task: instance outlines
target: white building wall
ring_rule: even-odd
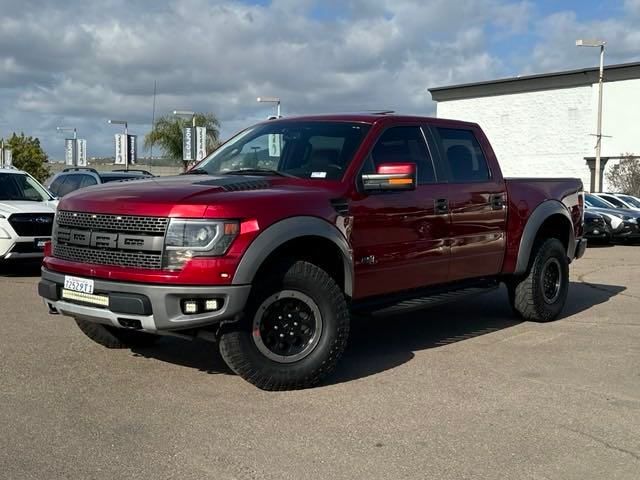
[[[597,109],[597,85],[437,102],[437,117],[472,121],[478,123],[484,130],[493,146],[503,170],[504,175],[516,177],[568,176],[581,178],[586,189],[590,189],[590,172],[584,160],[585,156],[595,156]],[[625,152],[640,154],[640,79],[604,83],[603,134],[613,136],[603,139],[603,156],[617,156]]]

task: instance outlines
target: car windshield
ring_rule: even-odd
[[[608,202],[596,196],[591,194],[587,194],[586,196],[585,194],[585,202],[586,202],[588,206],[600,208],[616,208],[615,206]]]
[[[28,201],[41,202],[53,199],[44,188],[35,180],[29,176],[22,173],[0,173],[0,201]]]
[[[338,122],[317,122],[281,121],[257,125],[240,133],[198,164],[190,173],[212,174],[258,174],[292,176],[301,178],[327,180],[340,180],[344,174],[368,130],[370,125],[356,123]]]
[[[640,200],[634,197],[627,195],[620,195],[621,198],[627,203],[631,205],[636,208],[640,208]]]

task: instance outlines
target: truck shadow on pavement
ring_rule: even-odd
[[[347,382],[374,375],[395,368],[412,360],[415,352],[444,346],[510,328],[523,322],[511,312],[505,289],[446,305],[407,314],[381,318],[353,318],[349,344],[336,372],[323,383],[326,385]],[[134,349],[133,354],[199,370],[211,374],[232,374],[220,356],[216,344],[202,341],[189,341],[168,337],[152,348]],[[558,321],[605,302],[626,289],[621,286],[571,282],[569,297],[562,316]]]

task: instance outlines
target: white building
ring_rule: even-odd
[[[499,159],[505,175],[514,177],[569,176],[581,178],[587,190],[594,184],[595,174],[594,162],[596,139],[598,84],[598,68],[501,79],[492,81],[435,88],[429,90],[437,104],[437,117],[472,121],[480,124],[488,136]],[[627,153],[640,155],[640,62],[605,67],[605,79],[603,99],[603,134],[602,147],[602,170],[606,171],[616,162],[614,158]],[[603,185],[604,192],[609,188],[605,179]]]

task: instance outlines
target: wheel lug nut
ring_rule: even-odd
[[[284,334],[281,333],[280,336],[282,339],[284,336]]]
[[[294,334],[294,332],[290,332],[290,336],[293,336]]]
[[[278,330],[278,326],[276,324],[274,327],[274,330]]]
[[[294,322],[293,324],[294,326],[298,326],[298,322]]]
[[[292,315],[290,314],[287,315],[288,318],[292,318]]]

